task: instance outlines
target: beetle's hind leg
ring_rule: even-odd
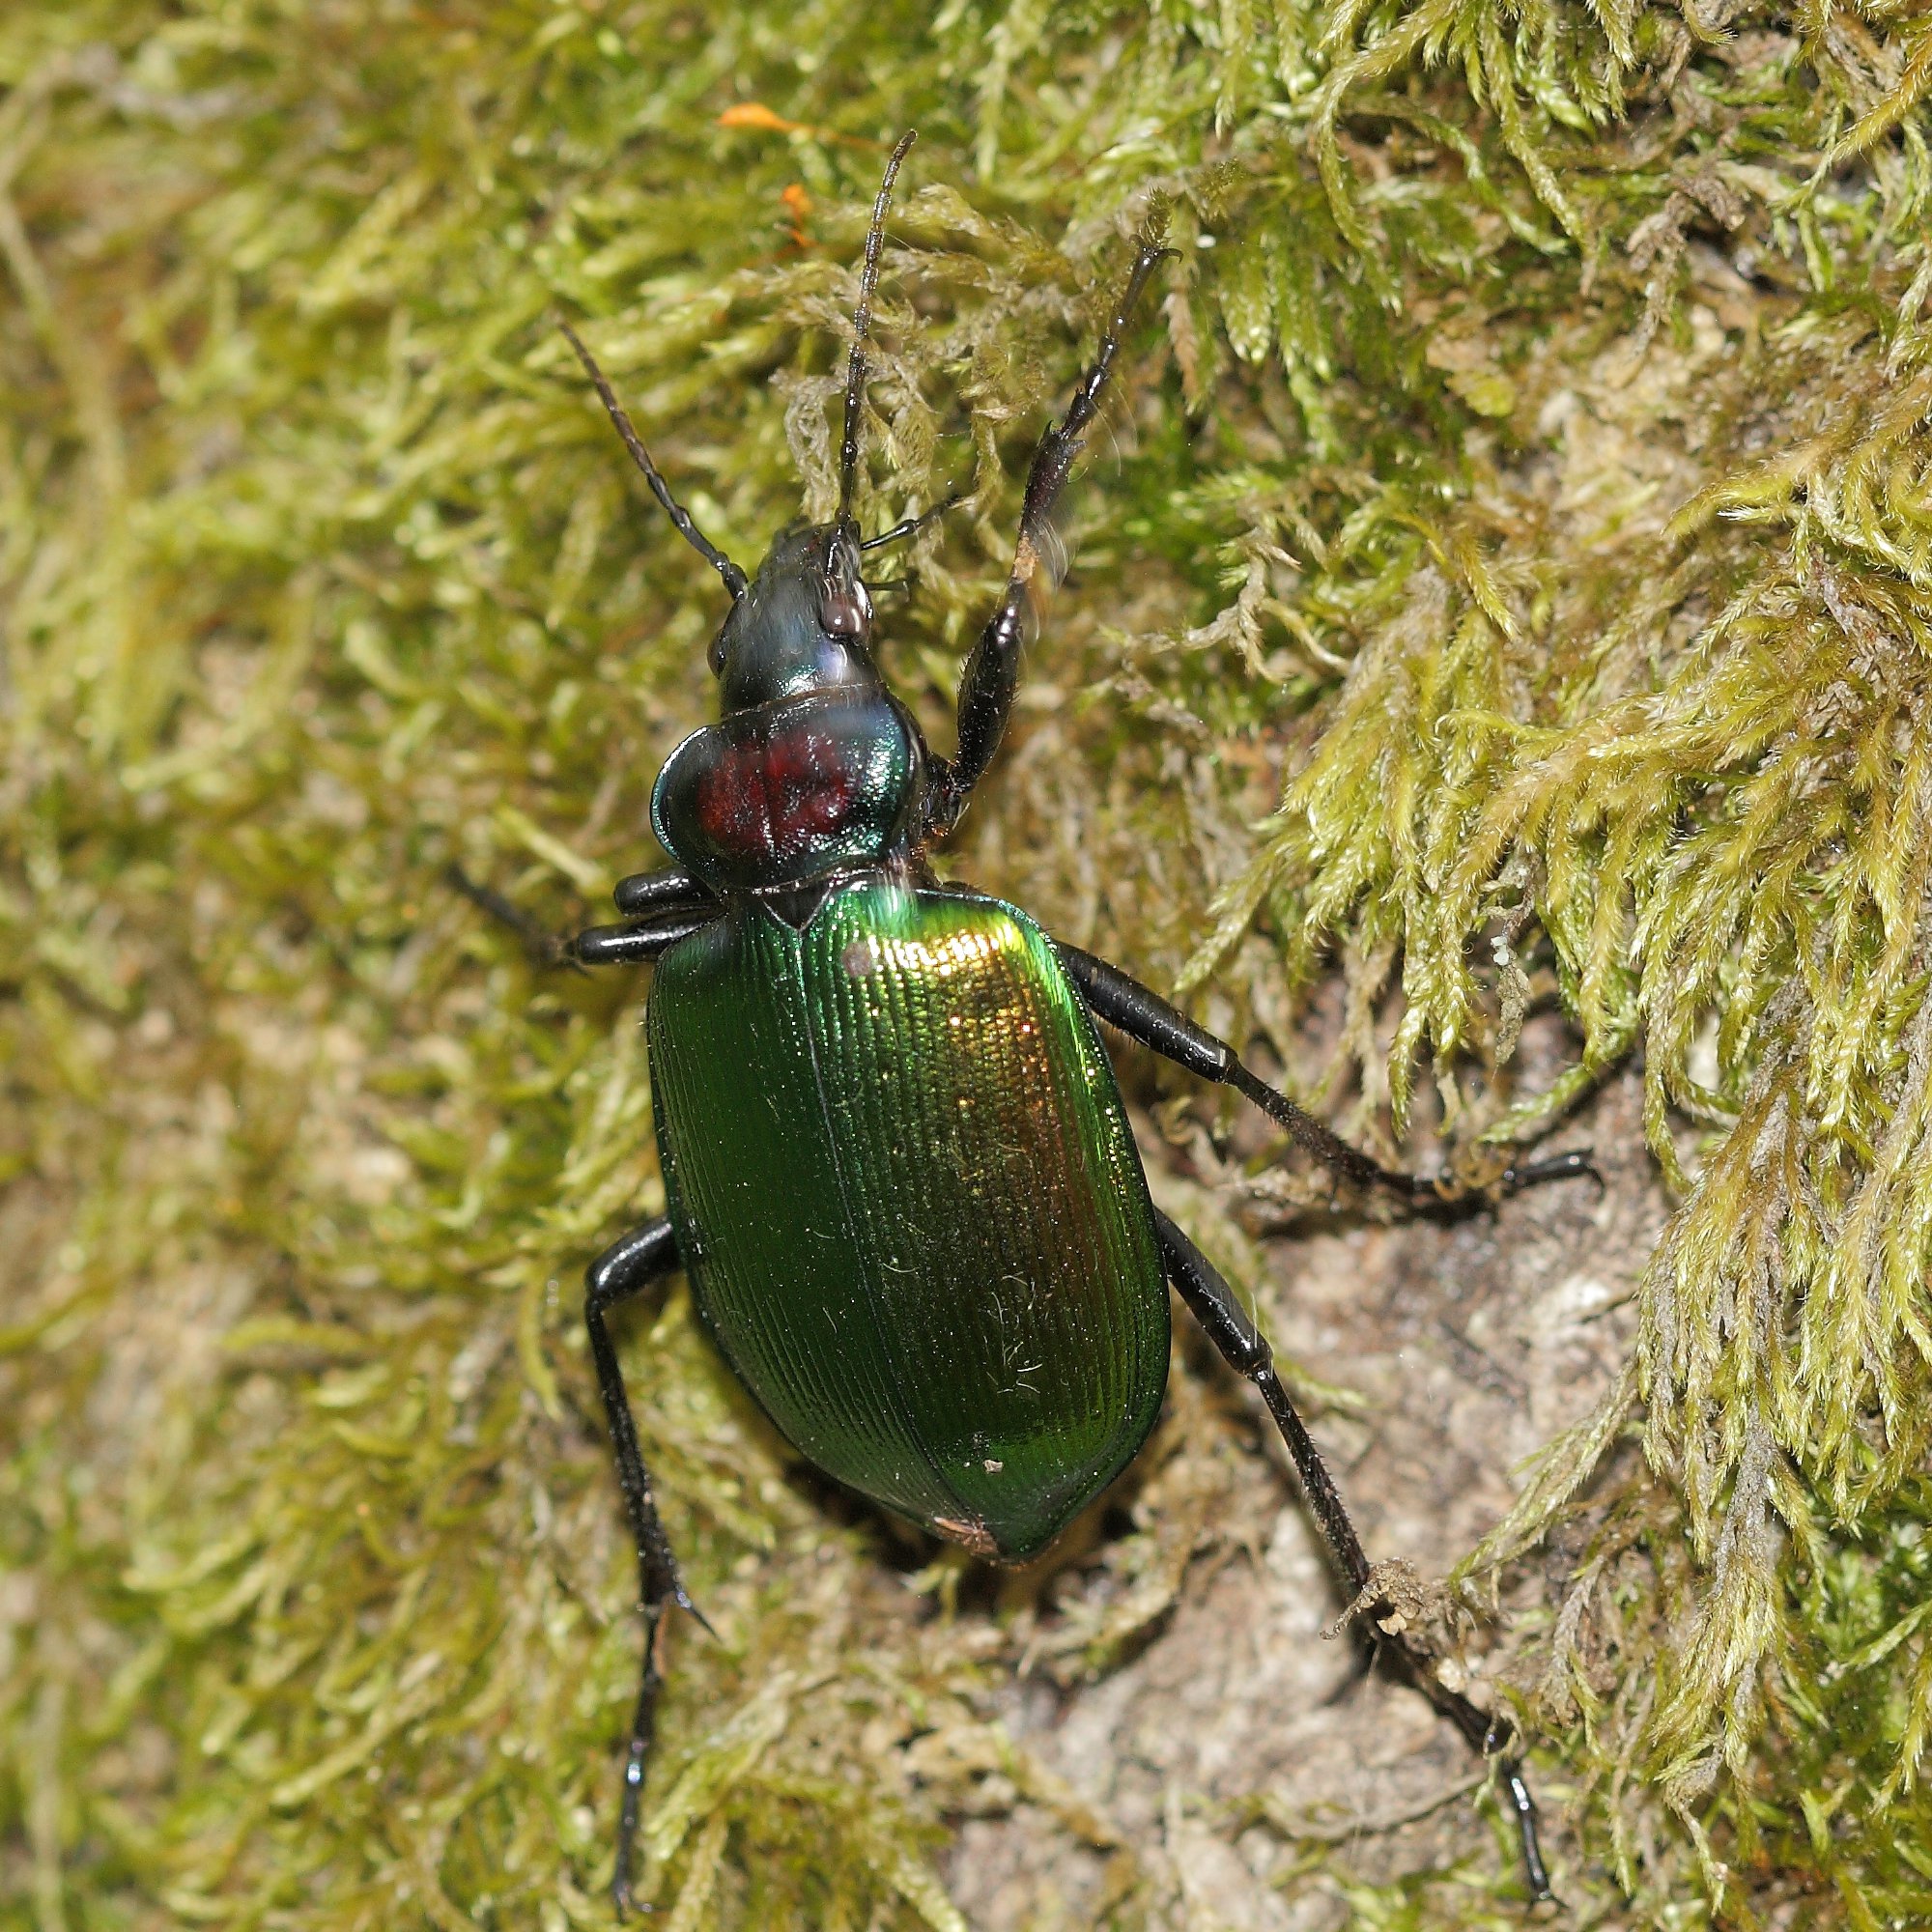
[[[675,1559],[657,1512],[649,1474],[642,1459],[619,1364],[605,1320],[607,1310],[682,1265],[669,1222],[662,1217],[630,1232],[600,1255],[586,1270],[585,1319],[594,1365],[611,1433],[620,1485],[637,1548],[643,1633],[641,1678],[628,1742],[612,1882],[612,1898],[620,1918],[632,1906],[632,1874],[644,1777],[654,1738],[655,1706],[662,1680],[656,1658],[658,1629],[667,1604],[675,1604],[698,1616],[682,1584]]]
[[[1457,1208],[1542,1182],[1588,1176],[1602,1181],[1585,1150],[1508,1167],[1489,1184],[1469,1185],[1445,1175],[1418,1176],[1387,1168],[1346,1141],[1243,1065],[1232,1046],[1199,1025],[1159,995],[1105,960],[1063,942],[1056,949],[1094,1014],[1140,1043],[1200,1076],[1235,1088],[1270,1117],[1294,1142],[1341,1179],[1360,1187],[1389,1191],[1422,1208]]]
[[[1348,1615],[1365,1612],[1373,1620],[1393,1610],[1385,1596],[1387,1572],[1370,1564],[1342,1497],[1275,1369],[1271,1350],[1225,1280],[1169,1217],[1155,1210],[1156,1232],[1168,1276],[1227,1362],[1259,1389],[1288,1449],[1312,1514],[1334,1565],[1352,1600]],[[1457,1727],[1479,1756],[1501,1748],[1496,1764],[1517,1820],[1525,1873],[1533,1899],[1544,1902],[1552,1896],[1538,1839],[1536,1807],[1521,1774],[1513,1723],[1505,1717],[1491,1717],[1438,1680],[1431,1658],[1401,1631],[1387,1632],[1376,1627],[1413,1682]]]

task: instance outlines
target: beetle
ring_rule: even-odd
[[[721,578],[730,604],[708,653],[720,689],[720,720],[683,739],[657,775],[649,814],[675,868],[628,876],[614,888],[620,922],[581,931],[560,949],[576,964],[653,963],[644,1022],[667,1212],[622,1236],[587,1267],[584,1320],[639,1568],[644,1662],[625,1758],[611,1894],[625,1912],[660,1685],[656,1634],[668,1605],[696,1613],[658,1514],[607,1320],[614,1307],[681,1266],[700,1321],[747,1391],[806,1459],[874,1503],[999,1564],[1032,1559],[1125,1467],[1155,1425],[1169,1370],[1169,1286],[1272,1415],[1346,1592],[1379,1624],[1393,1658],[1480,1754],[1495,1754],[1534,1896],[1550,1896],[1512,1729],[1441,1682],[1402,1623],[1256,1325],[1221,1275],[1151,1198],[1096,1020],[1247,1099],[1342,1180],[1439,1211],[1591,1168],[1585,1153],[1512,1167],[1487,1191],[1383,1168],[1250,1071],[1232,1047],[1111,963],[1048,935],[1020,908],[932,873],[925,852],[954,826],[1000,745],[1052,538],[1048,520],[1100,405],[1138,302],[1165,248],[1156,224],[1142,230],[1124,289],[1066,411],[1033,455],[1009,583],[962,668],[954,754],[936,755],[877,668],[866,554],[913,534],[936,510],[866,539],[854,515],[870,319],[891,193],[914,133],[892,151],[867,233],[846,378],[837,516],[783,530],[752,577],[714,546],[673,495],[593,356],[566,323],[563,329],[657,503]]]

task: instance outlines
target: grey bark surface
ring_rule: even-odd
[[[1118,1845],[1074,1843],[1062,1807],[1029,1804],[965,1823],[946,1874],[955,1899],[979,1932],[1046,1932],[1099,1923],[1122,1848],[1151,1881],[1155,1926],[1182,1932],[1329,1932],[1351,1916],[1335,1872],[1380,1881],[1472,1857],[1484,1864],[1513,1857],[1513,1842],[1460,1739],[1414,1690],[1363,1663],[1357,1644],[1323,1635],[1346,1607],[1258,1399],[1204,1350],[1188,1346],[1169,1406],[1199,1411],[1180,1458],[1218,1453],[1236,1470],[1172,1605],[1137,1656],[1093,1680],[1061,1687],[1040,1669],[1017,1677],[1002,1712],[1014,1741],[1103,1822]],[[1306,1220],[1264,1244],[1274,1292],[1265,1325],[1282,1355],[1367,1399],[1360,1408],[1318,1410],[1311,1426],[1349,1500],[1372,1560],[1407,1559],[1427,1580],[1441,1577],[1508,1509],[1518,1491],[1511,1471],[1602,1398],[1630,1349],[1634,1283],[1662,1218],[1663,1198],[1642,1149],[1637,1078],[1611,1081],[1551,1145],[1593,1144],[1605,1183],[1544,1188],[1452,1225]],[[1476,1627],[1465,1647],[1476,1701],[1491,1702],[1491,1676],[1525,1677],[1520,1655],[1562,1581],[1560,1561],[1533,1552],[1508,1575],[1499,1614]],[[1530,1765],[1559,1882],[1577,1857],[1556,1765]],[[1286,1883],[1298,1858],[1292,1827],[1336,1846],[1329,1872]],[[1081,1580],[1063,1577],[1057,1604],[1079,1599]]]

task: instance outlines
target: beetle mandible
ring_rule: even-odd
[[[1481,1191],[1384,1169],[1247,1069],[1232,1047],[1110,963],[1048,936],[1021,909],[933,874],[923,855],[957,820],[1000,744],[1050,542],[1049,516],[1096,413],[1134,311],[1165,246],[1154,225],[1141,231],[1127,283],[1066,411],[1033,456],[1009,583],[963,667],[953,756],[936,756],[877,668],[864,558],[926,522],[916,517],[867,540],[854,515],[870,316],[892,188],[914,133],[892,152],[867,235],[847,373],[836,518],[782,532],[753,578],[714,546],[677,501],[586,347],[564,329],[648,487],[682,535],[718,571],[731,601],[708,656],[720,685],[721,721],[683,739],[656,778],[650,821],[677,868],[624,878],[613,894],[622,922],[580,932],[562,951],[579,964],[654,961],[645,1028],[667,1213],[624,1235],[587,1268],[586,1326],[639,1564],[644,1662],[626,1759],[612,1887],[619,1913],[632,1903],[632,1865],[659,1683],[655,1636],[668,1605],[694,1611],[655,1506],[607,1321],[611,1308],[682,1266],[699,1318],[740,1381],[799,1451],[838,1482],[980,1557],[1011,1564],[1036,1556],[1133,1459],[1158,1417],[1169,1365],[1169,1285],[1272,1414],[1345,1591],[1372,1614],[1389,1607],[1338,1492],[1273,1366],[1269,1347],[1224,1279],[1151,1197],[1096,1018],[1205,1079],[1234,1087],[1340,1179],[1433,1208],[1483,1200]],[[1495,1752],[1534,1895],[1549,1895],[1512,1728],[1439,1681],[1426,1653],[1399,1629],[1383,1634],[1396,1661],[1479,1753]],[[1584,1153],[1510,1168],[1491,1191],[1592,1170]],[[1017,1386],[1009,1372],[1014,1322],[1037,1373]]]

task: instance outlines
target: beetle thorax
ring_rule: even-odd
[[[916,725],[877,682],[806,691],[728,713],[718,724],[699,729],[676,748],[659,777],[652,803],[653,824],[663,844],[715,893],[780,890],[887,862],[910,849],[924,787],[924,759]]]

